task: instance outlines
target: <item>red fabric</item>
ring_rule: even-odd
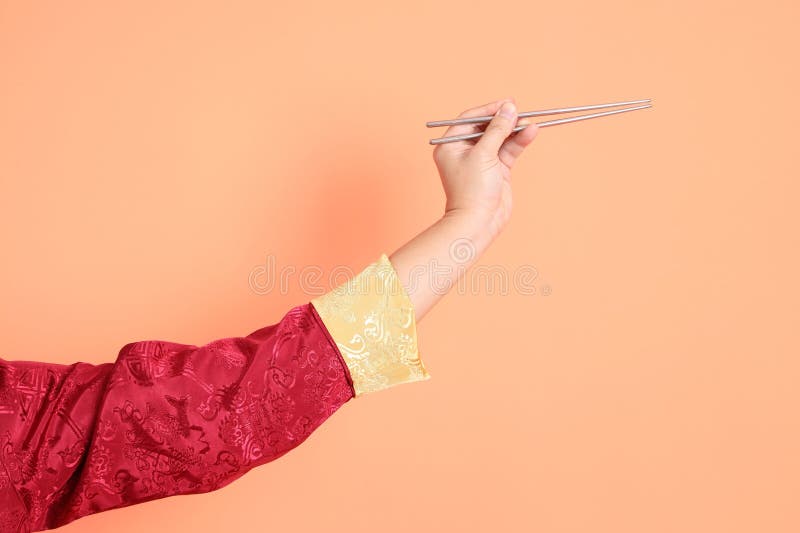
[[[311,303],[291,309],[278,323],[258,330],[245,337],[221,339],[200,347],[161,341],[138,341],[123,347],[114,363],[61,365],[0,359],[0,532],[37,531],[58,527],[86,515],[175,495],[210,492],[225,486],[254,467],[276,459],[300,444],[354,394],[348,369]]]

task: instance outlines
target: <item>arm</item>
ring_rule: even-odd
[[[502,100],[464,111],[459,118],[495,115],[478,142],[470,140],[437,145],[434,155],[447,198],[444,216],[393,253],[390,258],[384,257],[365,272],[338,288],[331,294],[312,301],[331,332],[339,350],[351,371],[356,396],[404,383],[430,379],[417,353],[415,325],[479,257],[507,224],[511,210],[510,170],[525,148],[533,141],[537,133],[535,124],[511,135],[516,122],[516,110],[513,104],[506,115],[501,109]],[[445,136],[479,132],[480,126],[463,124],[447,128]],[[368,299],[363,296],[371,292],[377,295]]]
[[[292,308],[279,322],[244,336],[221,339],[199,347],[152,339],[124,345],[113,363],[64,365],[0,359],[0,531],[39,531],[58,527],[88,515],[174,495],[209,492],[223,487],[255,467],[281,457],[308,438],[313,431],[350,399],[400,384],[430,378],[417,353],[415,323],[443,294],[433,288],[434,272],[424,272],[416,284],[409,284],[413,270],[433,259],[450,260],[448,250],[454,239],[469,238],[475,243],[476,254],[483,250],[506,223],[508,208],[507,170],[518,153],[533,137],[533,127],[508,138],[513,119],[496,117],[479,143],[460,142],[438,147],[434,155],[449,199],[444,217],[389,257],[383,255],[348,282],[309,303]],[[499,106],[499,101],[464,113],[462,117],[494,113]],[[470,125],[450,128],[447,135],[474,131]],[[452,284],[457,272],[446,279]]]
[[[515,105],[505,110],[501,109],[504,99],[464,111],[458,118],[495,115],[478,142],[469,140],[437,145],[433,154],[447,198],[443,217],[391,255],[391,260],[412,301],[419,321],[448,292],[465,270],[472,266],[507,224],[511,213],[511,170],[524,150],[536,138],[537,126],[526,119],[517,122]],[[479,125],[463,124],[449,127],[443,136],[451,136],[478,132],[482,129]],[[527,128],[512,134],[513,127],[518,124],[530,124]]]
[[[242,337],[221,339],[199,347],[155,340],[135,342],[123,347],[114,363],[62,365],[20,361],[0,361],[0,532],[37,531],[58,527],[87,515],[174,495],[209,492],[226,485],[253,468],[280,457],[304,441],[318,426],[354,395],[348,371],[312,305],[293,307],[279,322]]]

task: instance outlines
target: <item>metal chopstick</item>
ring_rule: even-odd
[[[644,105],[591,114],[575,116],[536,123],[538,127],[545,127],[600,117],[652,107],[652,103]],[[482,131],[480,132],[439,138],[430,140],[429,144],[439,144],[481,137],[485,133]],[[524,124],[515,127],[511,132],[519,132],[531,124]]]
[[[523,118],[537,116],[542,116],[589,110],[638,104],[649,103],[652,99],[644,99],[631,101],[580,106],[549,109],[545,110],[531,111],[518,113],[518,118]],[[425,126],[432,127],[489,122],[494,118],[494,115],[434,121],[427,122]]]

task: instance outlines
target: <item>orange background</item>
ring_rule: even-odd
[[[510,224],[479,264],[537,268],[537,294],[451,294],[419,325],[421,354],[433,378],[349,402],[299,448],[215,493],[167,499],[80,519],[64,531],[160,532],[287,531],[786,532],[800,531],[800,437],[798,139],[797,3],[792,1],[546,2],[514,1],[484,5],[446,0],[435,2],[317,2],[313,4],[261,2],[0,2],[0,285],[3,358],[61,362],[110,362],[125,343],[149,338],[194,344],[247,333],[278,320],[289,307],[311,299],[294,284],[288,293],[256,294],[247,276],[271,254],[279,266],[362,267],[432,223],[445,205],[428,140],[442,133],[423,124],[492,100],[514,95],[521,110],[653,97],[653,109],[545,129],[514,169],[515,211]]]

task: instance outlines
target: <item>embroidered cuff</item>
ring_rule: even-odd
[[[356,397],[404,383],[427,380],[431,378],[418,355],[415,314],[413,305],[393,266],[386,255],[382,254],[379,260],[365,268],[361,273],[322,296],[311,300],[313,305],[338,348],[350,372]]]

